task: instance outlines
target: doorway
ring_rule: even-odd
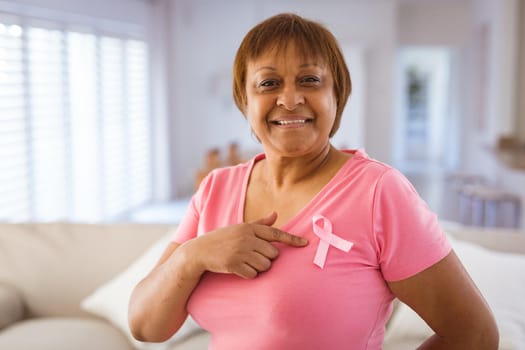
[[[396,118],[395,122],[394,165],[405,174],[428,205],[442,217],[447,217],[446,210],[448,198],[447,194],[446,174],[457,168],[460,144],[459,131],[460,124],[459,117],[458,91],[456,55],[452,49],[440,47],[404,47],[398,51],[396,86]]]
[[[452,68],[452,53],[450,49],[439,47],[408,47],[399,49],[398,58],[396,96],[397,103],[396,130],[396,137],[394,159],[397,166],[402,169],[448,169],[454,167],[456,157],[453,150],[457,151],[457,120],[452,100],[453,83],[451,74]]]

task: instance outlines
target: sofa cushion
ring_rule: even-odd
[[[107,283],[101,286],[92,294],[82,301],[82,307],[88,311],[105,318],[116,326],[128,337],[130,342],[138,349],[153,349],[157,350],[168,349],[190,337],[201,329],[190,316],[175,335],[165,342],[153,344],[135,340],[131,334],[128,324],[128,306],[132,291],[141,279],[145,277],[158,261],[164,251],[171,240],[173,234],[169,233],[156,242],[148,249],[133,263],[126,269]]]
[[[33,350],[94,350],[132,350],[133,348],[127,341],[126,337],[115,328],[108,323],[102,320],[81,318],[37,318],[26,321],[20,322],[4,329],[0,333],[0,349]]]
[[[405,350],[416,349],[420,346],[422,342],[420,338],[397,338],[393,339],[385,339],[385,342],[383,344],[382,350]]]
[[[88,313],[80,309],[80,301],[98,287],[122,270],[147,248],[153,242],[173,227],[166,225],[142,224],[102,224],[40,223],[38,224],[0,224],[0,281],[17,287],[23,296],[29,317],[54,316],[87,316]]]
[[[489,304],[495,316],[500,333],[500,350],[512,350],[525,349],[525,304],[522,299],[525,294],[525,256],[520,254],[498,252],[489,250],[472,243],[455,239],[451,239],[454,250]],[[394,314],[387,330],[385,338],[387,343],[401,343],[405,341],[421,341],[430,336],[433,332],[427,324],[413,311],[406,304],[401,304]]]
[[[457,223],[445,222],[442,226],[447,233],[453,237],[464,241],[468,241],[489,249],[492,250],[510,253],[525,254],[525,230],[502,228],[489,228],[466,226]]]
[[[0,283],[0,329],[23,318],[24,314],[24,307],[22,298],[20,294],[14,287],[4,284]]]

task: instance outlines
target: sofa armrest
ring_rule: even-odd
[[[20,320],[24,317],[24,305],[22,295],[14,287],[4,284],[0,283],[0,329]]]

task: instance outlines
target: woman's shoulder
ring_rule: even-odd
[[[364,149],[360,148],[361,149],[349,150],[342,150],[342,152],[352,155],[351,156],[348,161],[348,172],[354,176],[358,173],[370,179],[378,179],[384,176],[385,174],[395,172],[393,173],[398,173],[394,167],[384,162],[378,160],[369,156]]]
[[[209,174],[218,177],[222,177],[235,176],[240,174],[244,174],[251,169],[253,165],[257,159],[257,156],[249,160],[235,165],[230,165],[216,168]]]
[[[256,160],[257,156],[245,162],[231,166],[226,166],[217,168],[211,171],[203,182],[207,184],[207,186],[213,186],[220,185],[218,186],[235,185],[240,185],[249,173],[253,165]]]
[[[353,189],[355,185],[375,191],[378,195],[389,195],[394,192],[404,189],[409,192],[414,191],[413,186],[405,175],[398,169],[391,165],[368,156],[364,150],[353,151],[353,157],[349,159],[348,163],[338,176],[340,181],[344,182],[350,185],[349,189]]]

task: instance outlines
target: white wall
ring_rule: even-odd
[[[520,14],[518,42],[519,46],[519,51],[517,69],[518,69],[517,74],[518,79],[517,83],[516,106],[516,134],[515,136],[519,138],[521,142],[525,144],[525,98],[523,98],[525,91],[525,1],[521,0],[519,4],[520,9],[519,14]]]
[[[365,137],[366,110],[365,109],[366,101],[365,97],[366,89],[366,72],[365,49],[360,47],[341,47],[345,57],[347,66],[351,72],[352,90],[350,97],[343,112],[342,121],[336,134],[332,137],[331,142],[334,146],[343,149],[356,149],[365,147],[366,142]]]
[[[249,128],[242,115],[234,106],[230,91],[231,81],[231,68],[236,48],[240,42],[242,34],[254,23],[255,9],[250,1],[237,1],[220,2],[212,1],[174,1],[170,13],[170,20],[172,24],[170,62],[172,69],[170,76],[170,106],[169,117],[171,125],[170,133],[171,137],[172,182],[175,186],[173,196],[186,195],[192,190],[195,172],[201,166],[206,149],[213,147],[223,147],[233,140],[238,141],[243,149],[257,146],[250,138]],[[245,15],[231,16],[236,13]]]
[[[518,4],[516,0],[479,0],[474,2],[474,20],[469,39],[468,57],[466,64],[467,69],[463,77],[468,84],[465,89],[468,104],[465,117],[465,134],[464,163],[467,170],[485,175],[490,178],[496,178],[499,169],[489,165],[486,158],[491,156],[491,148],[495,147],[499,136],[514,133],[517,119],[516,112],[516,101],[517,93],[515,88],[517,84],[516,76],[517,66],[517,38],[518,34],[517,25]],[[486,52],[479,52],[480,31],[484,28],[486,32]],[[480,57],[485,57],[486,67],[480,67]],[[485,79],[480,80],[480,75],[485,75]]]
[[[295,12],[306,17],[321,21],[331,29],[344,47],[357,47],[362,50],[366,68],[365,119],[365,147],[371,156],[387,162],[391,161],[393,71],[396,30],[396,19],[395,2],[388,0],[354,1],[334,0],[320,2],[313,0],[273,0],[269,1],[245,0],[216,1],[212,0],[175,0],[171,8],[172,36],[172,49],[169,60],[174,68],[170,75],[170,110],[172,149],[174,196],[185,195],[191,191],[194,173],[201,163],[204,151],[211,146],[225,146],[231,139],[240,142],[243,148],[260,148],[250,137],[249,126],[234,106],[231,97],[231,67],[236,50],[245,33],[255,24],[272,15],[281,12]]]
[[[169,82],[172,81],[166,77],[172,76],[173,68],[173,64],[171,64],[169,55],[171,42],[169,33],[171,28],[170,15],[169,17],[170,2],[155,1],[149,15],[148,37],[150,42],[150,71],[152,78],[150,86],[151,109],[151,113],[153,121],[152,139],[154,143],[153,164],[155,168],[154,173],[155,177],[153,186],[154,190],[154,198],[159,201],[165,201],[170,199],[171,195],[172,184],[171,173],[173,173],[171,167],[170,142],[171,138],[169,137],[170,125],[169,112],[171,104],[169,93]]]
[[[438,46],[460,46],[464,45],[467,39],[471,24],[470,20],[472,8],[470,4],[471,0],[453,0],[425,1],[416,0],[410,1],[400,1],[398,12],[399,19],[398,40],[399,45],[404,46],[427,46],[431,45]]]
[[[99,25],[111,32],[112,22],[118,22],[121,24],[127,24],[130,31],[141,31],[148,26],[151,4],[146,1],[136,0],[92,0],[88,1],[80,0],[8,0],[6,1],[0,1],[0,10],[7,11],[11,10],[17,13],[45,17],[49,19],[53,18],[67,21],[70,20],[78,24],[93,23],[93,18],[97,19]]]

